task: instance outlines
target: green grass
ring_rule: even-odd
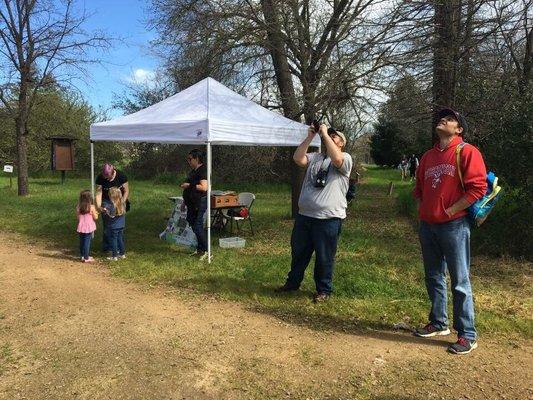
[[[293,222],[289,219],[290,205],[290,188],[285,185],[228,185],[214,184],[214,188],[244,190],[256,193],[257,198],[253,211],[257,235],[243,234],[247,241],[244,249],[222,249],[218,247],[218,236],[214,234],[214,260],[210,266],[188,256],[185,250],[157,239],[172,208],[166,196],[179,195],[181,191],[176,185],[146,181],[131,181],[132,212],[128,213],[126,234],[128,259],[108,265],[116,276],[154,285],[162,284],[177,288],[177,293],[199,293],[242,302],[255,310],[318,329],[390,329],[392,324],[408,318],[415,324],[425,322],[429,305],[425,289],[418,241],[412,220],[404,216],[398,204],[412,186],[409,182],[399,182],[399,173],[395,170],[368,167],[356,198],[349,208],[339,244],[334,275],[335,294],[331,301],[320,305],[311,304],[310,297],[315,287],[312,278],[312,261],[300,292],[290,295],[276,295],[272,289],[283,283],[290,264],[290,236]],[[77,256],[76,221],[74,211],[79,191],[90,186],[89,179],[70,179],[62,186],[57,179],[31,179],[31,194],[24,198],[17,197],[15,191],[5,187],[8,181],[3,177],[0,181],[0,224],[2,230],[20,233],[29,239],[44,240],[49,246],[64,249],[66,256]],[[476,259],[472,268],[478,326],[481,334],[515,334],[530,338],[533,330],[531,315],[531,265],[512,260]],[[92,248],[99,249],[101,241],[101,229],[100,225]],[[389,181],[395,181],[394,196],[387,195]]]
[[[0,376],[2,376],[5,371],[15,362],[15,360],[13,356],[13,352],[11,346],[8,344],[0,344]]]

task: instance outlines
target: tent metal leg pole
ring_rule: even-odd
[[[208,258],[208,263],[211,264],[211,200],[211,181],[212,163],[212,159],[211,144],[209,141],[207,144],[207,176],[208,180],[207,203],[207,236]]]
[[[91,140],[90,145],[91,173],[91,189],[93,200],[95,196],[95,182],[94,175],[95,171],[94,164],[94,144]]]

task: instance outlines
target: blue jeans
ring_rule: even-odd
[[[470,340],[475,340],[477,336],[474,320],[474,308],[472,291],[469,277],[470,261],[470,226],[467,218],[463,217],[443,224],[429,224],[421,221],[419,235],[422,251],[425,274],[426,287],[431,303],[431,310],[429,316],[429,320],[436,328],[443,329],[448,326],[447,308],[447,297],[446,268],[450,274],[453,303],[453,327],[458,333],[458,337],[464,337]]]
[[[291,253],[292,257],[291,268],[287,278],[286,285],[293,288],[299,288],[312,255],[315,251],[314,278],[317,292],[330,294],[333,290],[332,283],[332,277],[337,246],[338,238],[341,231],[342,221],[340,218],[322,219],[318,219],[305,216],[298,214],[296,217],[291,238]]]
[[[201,197],[199,208],[195,210],[192,206],[187,208],[187,221],[191,227],[196,236],[197,240],[197,252],[203,252],[207,251],[207,234],[204,228],[204,218],[207,208],[207,196]]]
[[[111,251],[112,248],[111,243],[110,233],[111,229],[107,227],[106,222],[106,218],[101,217],[103,226],[102,233],[102,240],[103,238],[102,247],[102,251],[105,252]]]
[[[90,246],[92,237],[92,233],[79,233],[79,237],[80,241],[79,243],[80,253],[81,257],[86,260],[89,258],[90,250]]]
[[[125,254],[125,249],[124,238],[123,234],[124,228],[120,228],[116,229],[107,229],[107,236],[109,239],[110,249],[112,252],[112,256],[115,257]]]

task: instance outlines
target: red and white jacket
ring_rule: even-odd
[[[414,197],[420,200],[419,215],[421,220],[431,224],[444,223],[467,215],[466,209],[450,217],[446,214],[445,210],[464,197],[470,204],[482,197],[486,192],[487,187],[486,178],[486,167],[480,151],[473,145],[465,144],[461,152],[461,170],[463,174],[464,190],[458,175],[456,157],[456,147],[463,141],[462,137],[455,137],[445,149],[441,150],[438,143],[423,155],[417,170],[416,185],[413,193]]]

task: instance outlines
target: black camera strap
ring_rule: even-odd
[[[331,158],[327,156],[324,156],[324,158],[321,164],[320,170],[324,171],[328,171],[329,173],[329,169],[331,164]]]
[[[331,158],[327,157],[324,154],[324,159],[323,159],[314,179],[314,186],[317,188],[322,188],[326,186],[327,181],[327,177],[331,163]]]

